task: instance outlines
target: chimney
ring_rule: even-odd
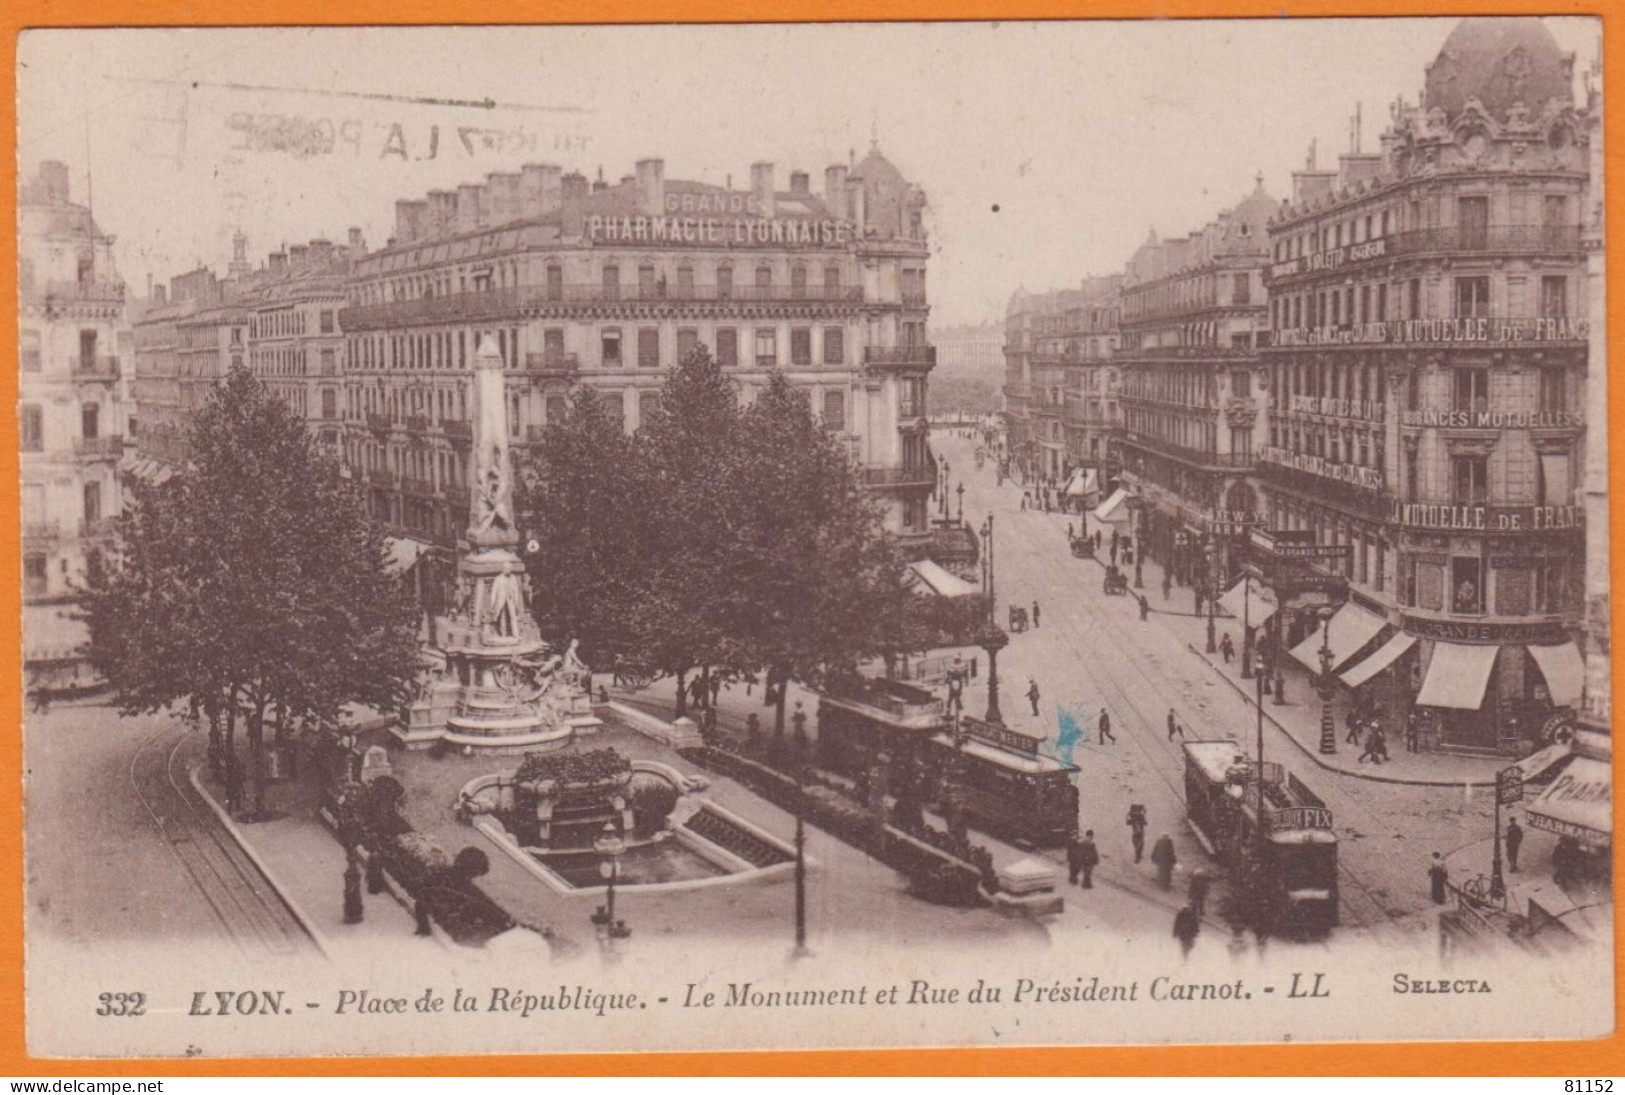
[[[70,191],[68,167],[65,163],[55,160],[42,162],[39,166],[39,179],[47,200],[54,202],[65,202],[69,200]]]
[[[306,264],[308,247],[303,244],[295,244],[288,247],[288,266],[291,271],[303,268]]]
[[[491,173],[488,177],[488,202],[487,223],[495,225],[508,223],[521,217],[519,206],[519,190],[521,177],[519,173]]]
[[[1375,178],[1381,171],[1382,153],[1361,153],[1357,152],[1339,155],[1339,187],[1351,189],[1366,181]]]
[[[455,231],[459,233],[468,233],[479,229],[483,219],[484,187],[476,184],[462,184],[458,187],[457,198]]]
[[[1293,203],[1300,205],[1311,202],[1317,201],[1331,193],[1337,180],[1337,171],[1311,169],[1292,172],[1293,188]]]
[[[635,182],[635,175],[623,175],[620,180],[619,185],[623,187],[633,185]]]
[[[864,235],[867,226],[866,215],[866,193],[862,180],[849,179],[847,185],[847,219],[853,224],[856,235],[861,239]]]
[[[636,165],[637,179],[637,207],[640,214],[647,216],[659,216],[665,214],[664,159],[654,158],[638,160]]]
[[[267,263],[269,271],[279,274],[285,272],[288,265],[286,251],[279,250],[268,255]]]
[[[561,202],[566,203],[580,202],[588,196],[589,188],[588,181],[585,175],[579,172],[572,172],[561,177]]]
[[[519,195],[521,214],[527,218],[541,217],[556,210],[560,203],[560,169],[557,165],[545,164],[526,164],[522,167]]]
[[[310,264],[314,267],[324,267],[332,263],[335,248],[330,240],[318,238],[311,241],[309,245],[309,256]]]
[[[824,199],[831,216],[837,220],[848,220],[847,193],[847,169],[845,165],[833,165],[826,168],[825,177]]]
[[[428,207],[424,229],[429,237],[442,237],[451,233],[455,230],[457,218],[457,193],[443,188],[428,191]]]
[[[806,196],[810,194],[809,177],[808,173],[803,171],[793,171],[790,176],[790,190],[793,195]]]
[[[402,244],[413,242],[423,234],[427,202],[402,199],[395,202],[395,236],[398,242]]]
[[[600,193],[606,191],[609,185],[604,179],[600,177],[592,182],[591,187],[592,193]]]
[[[365,245],[361,228],[353,226],[348,229],[347,238],[347,245],[353,255],[365,254]]]
[[[774,203],[774,166],[771,162],[759,161],[751,166],[752,195],[756,206],[755,211],[758,216],[771,219],[775,216]]]
[[[152,287],[151,295],[153,304],[158,307],[164,307],[167,303],[167,288],[162,283]]]

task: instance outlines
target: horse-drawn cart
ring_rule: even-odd
[[[1126,595],[1128,590],[1128,583],[1126,575],[1115,566],[1109,566],[1103,579],[1103,592],[1107,595]]]

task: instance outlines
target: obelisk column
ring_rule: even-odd
[[[509,547],[517,545],[518,539],[514,518],[510,441],[507,422],[505,372],[501,356],[493,339],[486,335],[479,347],[475,358],[472,436],[471,446],[473,458],[468,539],[471,545],[486,547]]]

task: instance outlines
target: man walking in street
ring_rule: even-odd
[[[1183,954],[1187,959],[1200,932],[1200,915],[1189,905],[1185,905],[1176,914],[1173,926],[1173,934],[1179,941]]]
[[[1098,722],[1098,734],[1102,744],[1109,743],[1115,744],[1116,740],[1112,731],[1108,712],[1103,707]]]
[[[1235,654],[1234,644],[1228,632],[1223,635],[1220,644],[1220,649],[1224,662],[1228,666],[1232,661]]]
[[[1170,742],[1174,740],[1175,735],[1179,730],[1175,714],[1174,709],[1170,707],[1167,717],[1167,738]]]
[[[1172,580],[1170,571],[1165,570],[1162,582],[1162,589],[1165,601],[1171,598]]]
[[[1026,695],[1030,702],[1032,714],[1035,717],[1039,715],[1039,709],[1040,691],[1035,679],[1029,678],[1029,686]]]
[[[1142,622],[1148,619],[1149,609],[1149,603],[1143,593],[1137,593],[1136,597],[1139,610],[1139,617]]]
[[[1066,852],[1069,875],[1069,884],[1078,884],[1082,866],[1082,837],[1075,831],[1069,835],[1066,848]]]
[[[1428,873],[1430,882],[1431,896],[1433,903],[1441,905],[1446,904],[1447,896],[1448,869],[1444,864],[1440,853],[1435,851]]]
[[[1212,884],[1212,873],[1204,866],[1200,866],[1191,873],[1189,884],[1189,903],[1198,918],[1205,914],[1205,903]]]
[[[1142,861],[1145,841],[1145,834],[1148,824],[1145,807],[1139,804],[1131,804],[1126,822],[1131,829],[1134,861],[1137,865]]]
[[[1511,817],[1508,823],[1505,835],[1505,845],[1507,860],[1511,871],[1516,872],[1518,868],[1519,853],[1524,834],[1515,817]]]
[[[1035,599],[1032,605],[1032,622],[1034,629],[1040,628],[1040,607],[1039,602]]]
[[[1094,840],[1093,830],[1087,830],[1079,844],[1080,864],[1082,875],[1082,879],[1080,884],[1082,888],[1092,888],[1092,873],[1100,861],[1100,855]]]
[[[1151,858],[1157,870],[1157,880],[1159,888],[1165,892],[1171,890],[1172,874],[1177,861],[1177,856],[1169,834],[1163,833],[1152,849]]]

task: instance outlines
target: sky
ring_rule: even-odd
[[[1131,21],[703,27],[231,29],[27,31],[19,44],[19,168],[26,177],[47,158],[69,163],[74,200],[90,198],[98,223],[117,238],[118,270],[136,291],[202,264],[224,271],[235,230],[246,234],[254,263],[279,246],[360,229],[375,248],[392,234],[394,201],[542,161],[616,181],[645,156],[664,157],[666,177],[747,187],[752,162],[774,161],[780,190],[793,170],[807,170],[818,193],[826,166],[866,154],[872,140],[927,197],[933,254],[929,274],[933,325],[999,319],[1014,289],[1048,290],[1119,270],[1148,233],[1184,235],[1251,191],[1260,172],[1267,192],[1283,198],[1314,140],[1324,168],[1350,146],[1350,122],[1359,103],[1365,151],[1375,150],[1396,96],[1417,101],[1425,70],[1456,21],[1447,19]],[[1598,54],[1599,24],[1592,19],[1545,20],[1581,74]]]

